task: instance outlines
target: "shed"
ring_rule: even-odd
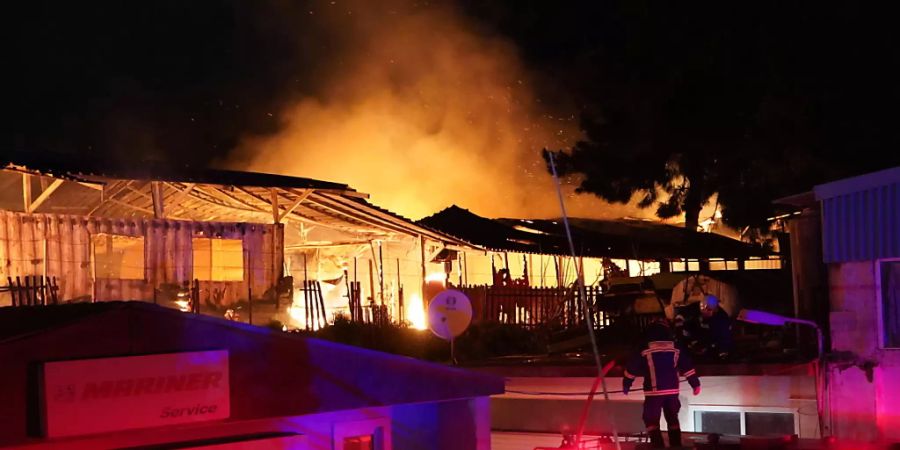
[[[39,307],[0,308],[0,390],[5,401],[0,404],[0,447],[17,446],[36,449],[151,448],[185,448],[240,443],[242,448],[355,449],[488,449],[490,440],[489,396],[505,391],[501,378],[199,315],[138,302],[109,302]]]

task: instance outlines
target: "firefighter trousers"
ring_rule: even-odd
[[[643,409],[643,420],[648,430],[659,429],[660,424],[661,415],[665,417],[669,429],[680,429],[678,415],[681,405],[677,394],[673,395],[649,396],[645,397]]]

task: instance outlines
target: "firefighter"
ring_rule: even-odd
[[[704,346],[704,353],[720,360],[728,359],[734,347],[733,341],[731,320],[728,314],[720,305],[719,299],[712,295],[706,295],[704,299],[701,303],[701,313],[700,324],[701,334]]]
[[[687,352],[682,350],[675,345],[668,322],[663,319],[652,323],[648,328],[646,335],[646,344],[641,352],[633,355],[626,365],[623,381],[623,393],[627,396],[636,377],[644,377],[643,388],[645,397],[643,411],[643,419],[651,440],[651,448],[665,448],[660,424],[661,412],[668,425],[669,445],[673,447],[681,447],[681,433],[678,415],[681,405],[678,397],[679,393],[680,376],[686,377],[696,397],[701,391],[699,379]]]

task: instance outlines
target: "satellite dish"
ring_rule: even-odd
[[[470,300],[465,294],[459,291],[450,289],[441,292],[430,301],[428,308],[429,329],[437,336],[445,340],[451,340],[463,333],[471,322],[473,312]]]

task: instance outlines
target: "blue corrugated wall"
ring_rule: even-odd
[[[826,263],[871,260],[882,258],[900,258],[900,182],[883,186],[829,198],[823,200],[823,255]]]

